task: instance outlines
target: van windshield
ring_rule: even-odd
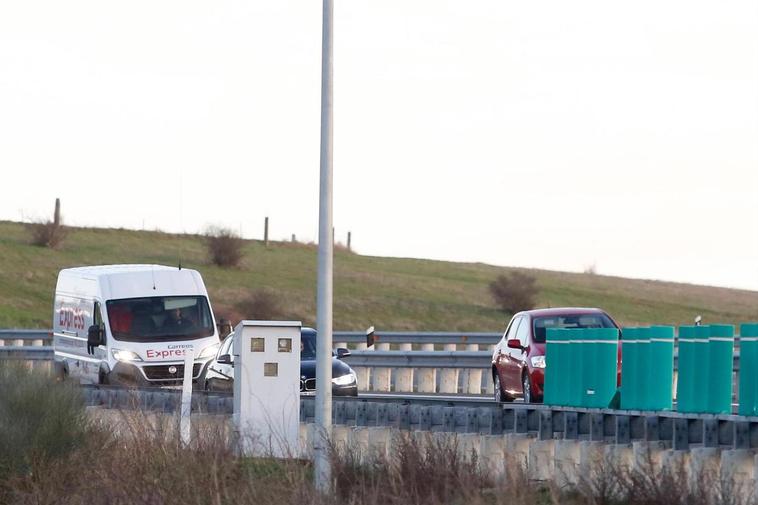
[[[615,326],[609,317],[602,313],[593,313],[591,314],[568,314],[545,317],[536,317],[533,322],[534,326],[534,340],[538,343],[544,343],[546,340],[546,328],[615,328]]]
[[[206,296],[171,296],[169,297],[151,297],[111,300],[106,302],[107,312],[112,335],[115,339],[123,341],[141,342],[167,340],[187,340],[211,336],[214,332],[213,322]]]

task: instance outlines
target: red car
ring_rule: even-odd
[[[497,402],[509,402],[519,397],[528,403],[542,401],[544,386],[546,328],[616,328],[620,329],[616,322],[605,312],[596,308],[552,308],[519,312],[513,316],[502,338],[495,348],[492,359],[492,377],[494,384],[494,397]],[[619,345],[619,371],[621,357]]]

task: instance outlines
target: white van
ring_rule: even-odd
[[[83,383],[116,384],[140,386],[180,384],[183,378],[185,352],[194,347],[195,353],[193,379],[199,378],[219,347],[219,338],[203,280],[197,271],[157,265],[109,265],[65,269],[60,271],[55,292],[53,321],[55,366],[57,373],[77,378]]]

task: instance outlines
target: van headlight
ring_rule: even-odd
[[[202,359],[214,357],[218,351],[221,344],[217,343],[203,349],[195,359]]]
[[[538,368],[545,368],[546,364],[544,355],[540,356],[535,356],[531,358],[531,363],[533,367]]]
[[[332,379],[332,384],[339,386],[345,386],[353,384],[356,382],[356,376],[354,372],[349,373]]]
[[[142,360],[137,353],[131,351],[116,349],[112,349],[112,355],[116,360],[125,362],[129,362],[142,361]]]

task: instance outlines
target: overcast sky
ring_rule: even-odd
[[[753,0],[611,2],[604,0],[521,2],[505,1],[335,0],[334,219],[338,241],[351,229],[355,248],[362,254],[422,257],[574,271],[596,264],[598,273],[758,289],[758,3]],[[0,219],[27,220],[47,217],[60,196],[67,224],[196,232],[213,223],[228,226],[251,238],[261,238],[264,216],[270,216],[272,237],[316,240],[318,226],[321,1],[44,1],[0,1]]]

